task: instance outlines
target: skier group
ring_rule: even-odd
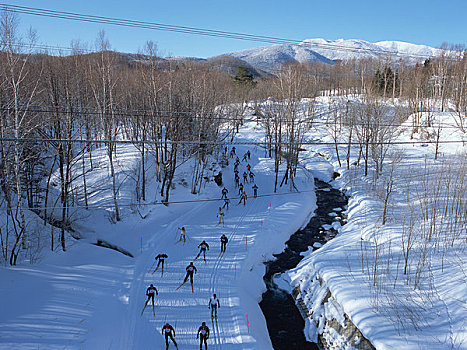
[[[235,188],[238,188],[239,201],[238,204],[242,204],[246,205],[247,196],[245,188],[247,184],[253,183],[252,189],[254,198],[256,198],[258,194],[257,195],[258,187],[254,180],[255,176],[248,161],[250,160],[251,154],[249,150],[243,155],[242,160],[236,155],[236,148],[232,147],[230,154],[230,158],[235,158],[234,166],[233,170],[234,172],[234,176]],[[222,194],[221,199],[224,199],[224,204],[223,208],[226,207],[228,209],[230,201],[227,196],[228,190],[224,187],[221,192]],[[243,161],[247,162],[246,169],[243,173],[243,183],[240,179],[239,172],[239,166]]]
[[[243,184],[240,180],[238,167],[241,163],[239,158],[236,154],[236,150],[233,146],[230,152],[230,158],[236,157],[234,164],[234,174],[235,186],[238,190],[240,201],[237,203],[246,205],[247,195],[244,188],[244,184],[253,183],[254,196],[256,199],[258,187],[254,182],[254,175],[248,162],[246,169],[243,174]],[[194,275],[198,273],[194,263],[202,254],[206,266],[206,253],[210,248],[209,244],[204,240],[198,246],[199,251],[195,258],[189,264],[185,269],[186,273],[184,280],[175,290],[178,290],[190,280],[192,293],[194,293],[193,281]],[[166,322],[162,328],[162,333],[165,337],[166,349],[168,349],[171,340],[178,350],[178,346],[175,340],[175,330],[173,326]],[[225,214],[223,208],[229,209],[230,200],[227,195],[229,191],[224,187],[221,192],[221,197],[224,201],[224,206],[219,208],[217,212],[217,217],[219,220],[218,225],[222,224],[224,227],[224,218]],[[209,327],[205,324],[207,323],[203,321],[197,332],[197,339],[200,339],[200,350],[202,350],[203,342],[206,350],[210,332]],[[156,295],[158,295],[158,291],[154,285],[150,284],[146,291],[147,299],[141,313],[142,316],[150,300],[152,303],[153,314],[155,318],[154,300]],[[208,302],[208,307],[211,311],[211,318],[214,325],[214,318],[217,322],[217,309],[220,308],[220,302],[215,293]],[[161,266],[161,277],[163,277],[164,271],[164,263],[168,256],[166,253],[161,253],[156,256],[153,266],[157,263],[157,265],[152,272],[153,275]],[[227,235],[223,234],[220,238],[220,250],[219,257],[223,256],[226,250],[228,240]],[[186,230],[184,226],[180,228],[180,235],[179,239],[176,243],[182,242],[186,244]],[[251,155],[249,149],[243,156],[242,161],[249,161]],[[226,146],[225,151],[227,157],[228,151]]]
[[[169,348],[170,341],[172,341],[178,350],[178,345],[175,339],[175,330],[173,326],[167,323],[162,328],[162,333],[165,337],[166,349]],[[146,290],[147,299],[143,308],[141,315],[143,314],[149,302],[152,302],[152,307],[154,316],[155,318],[155,296],[158,295],[158,290],[152,283]],[[194,292],[193,283],[193,278],[196,273],[198,273],[193,261],[185,268],[186,273],[185,277],[181,285],[176,288],[176,290],[180,289],[189,279],[191,285],[192,293]],[[207,342],[210,332],[209,328],[204,321],[202,324],[199,328],[197,334],[197,339],[200,339],[200,349],[202,349],[203,342],[207,350]],[[217,323],[217,309],[220,308],[220,302],[216,294],[213,294],[208,303],[208,308],[211,309],[211,315],[212,321]],[[155,261],[153,265],[157,262],[157,265],[153,272],[154,274],[161,266],[162,276],[163,276],[165,258],[166,260],[168,258],[167,254],[160,253],[155,257]],[[194,260],[195,261],[202,255],[206,265],[206,250],[209,250],[209,244],[204,240],[197,246],[200,250]],[[226,235],[223,233],[220,239],[221,245],[221,250],[219,256],[223,256],[226,250],[228,239]],[[183,231],[183,239],[186,235],[186,229],[183,227],[180,231]]]

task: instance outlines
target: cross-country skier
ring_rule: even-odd
[[[228,238],[224,235],[226,234],[222,234],[221,239],[220,237],[221,245],[221,253],[225,252],[226,250],[226,245],[228,241]]]
[[[240,200],[238,204],[240,204],[242,201],[242,199],[245,206],[246,204],[247,195],[246,192],[243,192],[240,197]]]
[[[152,300],[152,305],[154,308],[154,294],[155,292],[157,296],[158,295],[158,291],[154,285],[152,284],[150,284],[146,291],[146,295],[148,298],[145,304],[146,305],[148,304],[149,300],[153,299]]]
[[[186,231],[185,227],[179,228],[181,227],[177,228],[181,231],[180,234],[180,238],[178,242],[177,243],[182,241],[182,239],[185,244],[186,240]]]
[[[248,182],[248,175],[245,171],[243,174],[243,178],[245,184],[246,183]]]
[[[227,207],[227,211],[229,209],[230,199],[226,198],[224,200],[224,204],[222,208],[223,208]]]
[[[246,167],[248,172],[251,170],[251,165],[248,163]]]
[[[240,179],[238,174],[239,173],[235,174],[235,187],[238,187],[239,185],[239,181]]]
[[[217,218],[219,218],[219,220],[218,224],[221,224],[221,221],[223,226],[224,226],[224,216],[225,214],[221,207],[220,206],[217,212]]]
[[[255,176],[253,172],[251,170],[249,173],[250,183],[253,183],[254,181],[254,176]]]
[[[158,295],[158,291],[154,285],[152,284],[150,284],[146,291],[146,296],[148,297],[146,301],[142,311],[141,314],[142,315],[144,311],[147,306],[149,301],[152,300],[153,314],[154,312],[154,308],[155,304],[154,299],[154,294]]]
[[[238,194],[241,195],[243,193],[244,187],[242,183],[239,184],[239,189]]]
[[[186,275],[184,280],[180,286],[176,288],[176,290],[180,289],[188,280],[190,277],[190,281],[192,288],[192,292],[194,292],[193,289],[193,274],[195,274],[197,273],[197,269],[196,268],[193,264],[193,262],[189,262],[191,263],[186,267]]]
[[[252,185],[252,188],[254,192],[254,198],[257,198],[257,193],[258,187],[255,183],[253,187]]]
[[[199,257],[201,253],[203,253],[204,261],[206,261],[206,249],[209,250],[209,246],[207,242],[204,239],[198,246],[199,249],[200,247],[200,250],[198,254],[195,258],[195,260]]]
[[[247,154],[248,160],[250,160],[250,158],[251,154],[249,150],[248,149]]]
[[[176,348],[178,349],[178,346],[174,338],[175,336],[175,331],[173,327],[168,323],[166,323],[162,328],[162,333],[165,337],[166,346],[166,350],[169,348],[169,338],[172,340]]]
[[[205,348],[207,350],[207,339],[209,339],[209,329],[206,325],[206,322],[202,322],[202,324],[199,328],[197,334],[197,339],[200,338],[200,350],[202,350],[202,345],[204,340]]]
[[[243,155],[242,162],[247,160],[247,153],[246,153]]]
[[[225,198],[225,199],[227,198],[227,194],[229,191],[225,188],[227,187],[224,187],[221,192],[222,194],[221,199]]]
[[[220,304],[219,300],[216,295],[217,294],[213,294],[209,301],[208,308],[212,309],[211,310],[211,318],[214,318],[214,316],[217,320],[217,310],[218,306],[220,309]]]
[[[168,259],[168,255],[166,254],[158,254],[155,258],[156,262],[158,259],[158,263],[154,271],[153,270],[153,274],[159,267],[161,265],[162,272],[163,274],[164,266],[164,262],[167,257]]]

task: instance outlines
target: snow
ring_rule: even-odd
[[[310,334],[314,334],[323,327],[321,318],[326,315],[328,302],[323,305],[318,305],[323,295],[329,290],[339,309],[343,310],[377,349],[440,349],[453,348],[466,349],[467,343],[466,318],[467,284],[465,278],[467,259],[465,251],[465,223],[459,225],[458,238],[454,239],[452,248],[437,248],[431,241],[425,246],[416,242],[410,266],[409,283],[401,268],[403,257],[401,242],[407,234],[407,212],[416,209],[423,197],[434,198],[436,184],[441,174],[453,173],[452,178],[462,178],[465,174],[459,172],[465,162],[466,134],[460,130],[456,113],[437,113],[419,115],[422,125],[415,134],[411,132],[412,116],[402,125],[397,141],[407,142],[432,139],[441,124],[440,140],[457,140],[465,142],[439,144],[439,158],[434,161],[435,145],[430,143],[423,147],[419,144],[399,145],[394,153],[400,152],[403,156],[395,168],[394,177],[395,188],[389,210],[388,223],[382,226],[381,219],[383,205],[374,188],[381,185],[382,179],[374,185],[362,175],[362,169],[354,166],[350,170],[339,168],[335,158],[331,159],[341,176],[335,181],[335,186],[344,189],[350,197],[347,211],[347,224],[339,228],[339,235],[314,252],[309,250],[296,269],[289,272],[292,283],[314,297],[306,302],[309,310],[313,312],[314,324],[308,324]],[[449,237],[447,220],[441,210],[433,221],[438,237]],[[430,256],[429,263],[420,265],[423,260],[424,246]],[[372,274],[375,263],[375,246],[378,251],[377,275]],[[315,146],[313,150],[324,154],[326,146]],[[417,279],[415,270],[420,271],[420,279],[415,289],[414,284]],[[338,336],[325,329],[328,339]],[[385,166],[387,171],[390,166],[389,159]],[[323,229],[329,229],[331,225],[323,225]],[[335,346],[339,347],[339,341],[335,340]],[[424,232],[420,226],[417,232]],[[383,173],[382,178],[388,175]]]
[[[255,67],[270,72],[274,72],[283,64],[289,62],[321,62],[330,64],[339,60],[344,60],[364,58],[379,58],[388,59],[388,53],[397,60],[402,57],[412,62],[422,62],[426,59],[441,54],[442,50],[427,46],[397,41],[384,41],[373,43],[367,41],[355,39],[348,39],[328,40],[320,38],[314,39],[307,39],[299,43],[289,43],[248,49],[226,54],[241,59]]]
[[[225,226],[218,225],[216,214],[220,201],[196,201],[219,198],[221,189],[213,182],[206,183],[199,195],[193,195],[185,184],[190,177],[191,163],[186,161],[178,170],[170,201],[194,201],[163,206],[154,177],[148,178],[148,205],[135,206],[134,170],[137,165],[138,151],[131,145],[119,145],[116,159],[122,220],[116,223],[112,216],[112,197],[105,150],[95,150],[96,167],[87,177],[89,188],[99,188],[91,194],[90,210],[76,207],[73,213],[75,229],[81,240],[68,239],[68,250],[50,252],[44,248],[37,254],[34,265],[24,261],[15,267],[1,267],[0,349],[140,349],[165,348],[161,328],[166,321],[176,327],[176,340],[182,349],[197,349],[196,331],[202,321],[206,321],[212,332],[209,342],[211,349],[272,349],[264,318],[258,305],[263,291],[264,262],[283,249],[289,236],[308,221],[316,207],[313,178],[331,181],[334,169],[342,175],[331,184],[350,195],[348,207],[332,209],[347,216],[347,224],[322,225],[324,230],[335,228],[340,234],[317,250],[310,248],[297,268],[274,278],[279,287],[289,291],[297,285],[307,292],[303,300],[313,313],[313,323],[307,318],[305,333],[308,339],[316,340],[318,332],[336,343],[337,348],[350,349],[324,321],[333,317],[342,325],[344,312],[377,349],[424,349],[467,348],[466,305],[467,294],[465,249],[457,240],[441,261],[434,249],[430,265],[423,269],[418,289],[413,287],[413,276],[408,286],[400,272],[401,240],[404,234],[403,216],[408,204],[405,183],[415,180],[411,194],[415,197],[422,194],[425,164],[428,160],[433,172],[427,177],[432,181],[446,169],[445,161],[457,162],[466,145],[460,144],[439,144],[439,160],[433,161],[434,145],[401,145],[404,156],[395,173],[396,188],[386,225],[381,225],[382,202],[358,167],[339,168],[331,146],[307,146],[295,182],[301,192],[291,192],[288,186],[279,189],[280,195],[252,197],[251,183],[246,186],[249,197],[245,207],[233,199],[225,217]],[[259,147],[250,147],[252,165],[260,195],[273,194],[273,164]],[[402,132],[398,140],[423,140],[437,130],[437,125],[456,125],[456,116],[449,113],[436,113],[428,117],[434,119],[416,133]],[[185,268],[198,252],[197,246],[203,239],[210,244],[205,265],[202,259],[195,260],[194,294],[187,283],[176,292],[185,275]],[[261,125],[250,119],[241,128],[236,141],[263,140]],[[373,292],[371,270],[361,265],[362,253],[371,268],[375,244],[381,246],[377,293]],[[154,317],[150,306],[140,315],[146,297],[143,293],[151,282],[158,288]],[[217,294],[221,303],[218,324],[209,322],[208,300],[213,293]],[[152,274],[154,256],[164,252],[168,255],[165,271]],[[221,170],[230,197],[236,197],[231,166]],[[100,238],[133,254],[133,259],[114,250],[92,245]],[[453,128],[443,128],[440,140],[456,138],[467,141],[466,135]],[[28,214],[45,241],[53,228]],[[329,140],[325,128],[317,126],[307,138]],[[227,253],[219,255],[219,239],[222,233],[228,235]],[[325,117],[330,97],[321,97],[316,102]],[[176,243],[181,225],[187,228],[187,244]],[[411,268],[415,270],[420,251],[416,249]],[[246,152],[248,146],[237,146],[237,155]]]
[[[156,204],[137,207],[128,204],[135,203],[133,171],[137,164],[138,154],[131,145],[118,145],[116,161],[117,182],[122,184],[119,193],[122,220],[116,223],[112,217],[112,197],[105,150],[95,150],[95,168],[87,177],[88,188],[99,188],[98,192],[93,193],[89,204],[92,210],[75,209],[74,217],[79,218],[74,227],[80,240],[70,240],[69,251],[50,253],[44,250],[38,263],[0,269],[2,305],[0,320],[0,349],[137,349],[162,348],[165,343],[160,331],[164,323],[169,321],[176,329],[176,341],[182,349],[196,349],[200,345],[196,339],[196,332],[202,321],[207,321],[212,333],[209,342],[211,348],[236,349],[269,349],[271,345],[264,318],[258,304],[265,287],[262,278],[265,272],[263,262],[272,258],[272,254],[282,251],[287,238],[305,223],[315,208],[314,180],[305,170],[297,175],[296,184],[303,192],[290,192],[289,185],[279,189],[280,196],[272,196],[271,171],[274,161],[263,157],[264,150],[253,148],[251,163],[260,195],[270,195],[254,199],[250,183],[245,186],[249,196],[246,207],[233,198],[225,217],[225,227],[219,226],[216,214],[220,201],[171,204],[167,207],[159,204],[161,199],[153,178],[148,179],[148,202]],[[200,195],[193,195],[183,185],[183,178],[189,178],[191,166],[188,161],[177,172],[176,186],[171,195],[172,201],[220,198],[220,189],[214,182],[207,183]],[[194,294],[188,283],[175,292],[185,276],[185,268],[198,252],[197,245],[204,239],[210,244],[206,264],[200,258],[194,262],[199,272],[194,276]],[[146,298],[145,291],[151,282],[159,289],[153,317],[151,305],[140,315]],[[214,292],[221,301],[218,323],[211,324],[207,302]],[[255,122],[248,122],[243,128],[237,140],[250,140],[261,137]],[[229,191],[229,198],[237,197],[233,179],[233,168],[222,169],[224,182]],[[166,267],[162,278],[161,271],[151,274],[154,257],[161,252],[167,253]],[[135,258],[131,258],[113,250],[91,245],[99,240],[103,240],[129,251]],[[227,252],[221,257],[219,240],[222,232],[228,236]],[[187,243],[176,243],[181,225],[187,228]],[[247,147],[237,146],[237,154],[246,152]],[[44,235],[52,229],[47,224],[44,228]],[[280,284],[287,289],[288,282],[282,280]]]

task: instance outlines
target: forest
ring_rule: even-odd
[[[247,108],[252,108],[252,113],[265,128],[265,141],[261,144],[275,163],[275,189],[286,184],[294,188],[294,176],[300,164],[299,154],[306,142],[305,133],[315,126],[314,121],[319,112],[312,101],[320,96],[341,96],[340,102],[328,107],[331,112],[326,126],[333,138],[339,163],[350,169],[350,150],[352,145],[358,145],[358,163],[363,165],[366,177],[370,175],[369,168],[375,168],[374,174],[381,174],[386,155],[399,126],[411,115],[449,111],[455,114],[458,128],[466,133],[467,95],[467,53],[459,47],[445,45],[443,55],[414,65],[388,56],[386,60],[352,60],[333,64],[311,63],[285,65],[271,77],[255,78],[243,67],[235,67],[236,73],[222,65],[186,60],[171,60],[160,57],[155,43],[148,41],[142,53],[130,56],[112,50],[104,31],[98,34],[93,50],[84,49],[77,43],[72,43],[73,50],[65,55],[37,51],[33,33],[26,39],[18,37],[14,15],[4,14],[1,19],[0,84],[0,205],[4,218],[0,223],[1,263],[13,265],[28,255],[32,240],[28,222],[31,212],[44,222],[59,229],[59,235],[41,243],[54,250],[59,245],[64,252],[67,248],[66,232],[73,230],[70,209],[76,206],[88,207],[88,199],[96,189],[87,187],[87,176],[94,168],[93,155],[97,148],[106,150],[113,193],[113,221],[120,221],[118,193],[120,185],[116,179],[114,166],[120,144],[132,144],[139,152],[139,169],[135,177],[136,203],[148,201],[146,192],[148,173],[152,173],[158,183],[163,201],[169,206],[173,178],[179,165],[190,159],[195,165],[189,186],[193,194],[200,193],[204,181],[210,181],[206,171],[213,158],[217,158],[232,141]],[[349,96],[360,96],[361,104],[350,103]],[[443,125],[434,125],[439,132],[430,138],[436,142]],[[155,168],[147,169],[148,158],[155,160]],[[417,132],[419,125],[415,117],[412,124],[413,133]],[[308,101],[304,119],[302,107],[303,98]],[[340,136],[343,129],[348,131],[345,142]],[[58,196],[51,196],[51,186],[58,192]],[[278,169],[285,162],[285,172]],[[387,104],[395,107],[388,113]]]

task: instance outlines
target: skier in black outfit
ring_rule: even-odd
[[[161,269],[164,270],[164,262],[167,257],[168,259],[168,255],[166,254],[158,254],[155,258],[156,262],[158,259],[158,263],[154,271],[155,273],[159,267],[162,262],[162,264]]]
[[[206,322],[202,322],[202,324],[199,328],[197,334],[197,339],[200,338],[200,350],[202,350],[202,345],[204,340],[205,348],[207,350],[207,339],[209,339],[209,329],[206,325]]]
[[[190,282],[193,286],[193,274],[195,274],[197,273],[197,269],[196,268],[193,264],[193,262],[189,262],[191,263],[186,267],[186,272],[187,272],[183,283],[186,283],[188,279],[189,278],[190,278]]]
[[[222,193],[221,199],[225,198],[226,200],[228,191],[225,187],[223,188],[221,193]]]
[[[166,350],[169,348],[169,338],[172,340],[176,348],[178,349],[178,346],[174,338],[175,336],[175,331],[173,327],[168,323],[166,323],[162,328],[162,333],[165,337],[166,346]]]
[[[200,247],[200,250],[198,254],[195,258],[195,260],[199,257],[202,252],[203,254],[204,259],[206,262],[206,249],[209,250],[209,246],[206,241],[203,240],[198,246],[199,249]]]
[[[239,186],[239,191],[238,192],[240,196],[243,192],[244,188],[244,187],[242,183],[240,183]]]
[[[155,292],[157,296],[158,294],[158,290],[152,284],[147,288],[146,293],[146,295],[148,298],[145,303],[143,310],[144,312],[144,309],[147,305],[150,300],[152,300],[152,305],[154,310],[154,294]]]
[[[224,200],[224,204],[222,208],[223,208],[227,207],[227,211],[229,209],[230,199],[226,198]]]
[[[257,193],[258,187],[255,183],[253,187],[252,185],[252,189],[254,190],[254,198],[257,198]]]
[[[220,239],[221,243],[221,252],[225,252],[226,250],[226,245],[228,241],[228,238],[224,235],[226,234],[223,234]]]

